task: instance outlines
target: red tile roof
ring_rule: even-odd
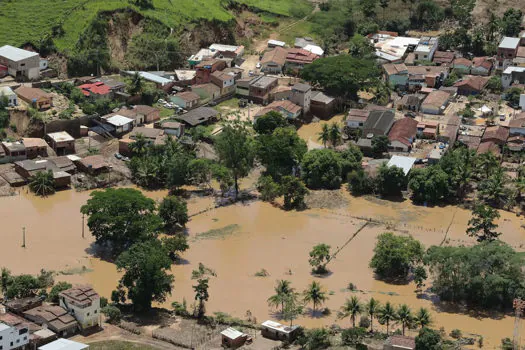
[[[434,53],[433,62],[442,64],[443,63],[450,63],[454,60],[455,54],[454,52],[441,51],[437,51]]]
[[[502,142],[502,143],[506,142],[507,139],[509,135],[509,129],[505,127],[501,126],[492,126],[486,128],[484,133],[482,139],[483,142],[489,140],[497,140]]]
[[[483,90],[483,89],[487,83],[489,78],[488,77],[474,76],[469,76],[469,77],[458,82],[453,85],[456,87],[462,87],[467,86],[474,90],[479,91]]]
[[[472,61],[469,60],[465,58],[459,57],[461,58],[458,58],[454,59],[453,64],[454,66],[458,65],[462,65],[470,67],[471,65],[472,67]]]
[[[91,83],[80,85],[79,87],[84,95],[88,97],[92,94],[101,95],[105,95],[110,93],[111,89],[108,85],[106,85],[102,82],[94,82],[96,83]]]
[[[474,58],[473,59],[473,66],[476,67],[481,67],[486,69],[489,70],[492,68],[493,64],[488,58],[489,57],[476,57]]]
[[[289,48],[286,57],[286,61],[294,63],[304,64],[308,64],[313,62],[314,61],[319,58],[319,56],[306,50],[297,48],[291,48],[290,50]]]
[[[411,140],[415,138],[417,131],[418,121],[411,118],[406,117],[399,120],[394,123],[388,137],[390,141],[398,141],[408,146],[412,145],[411,144]]]
[[[286,60],[287,54],[287,50],[280,47],[276,47],[276,48],[270,51],[266,52],[261,60],[261,63],[268,63],[273,62],[279,65],[284,65]]]

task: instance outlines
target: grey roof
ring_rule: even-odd
[[[259,78],[254,81],[251,82],[250,85],[258,88],[265,88],[267,87],[276,81],[277,81],[277,78],[268,76],[260,76]]]
[[[4,57],[12,61],[19,61],[32,57],[40,55],[38,53],[25,50],[14,47],[9,45],[5,45],[5,46],[0,47],[0,56]]]
[[[292,90],[296,90],[302,92],[308,92],[306,91],[311,90],[311,86],[308,84],[300,83],[296,83],[296,84],[292,86]]]
[[[316,92],[318,93],[313,95],[315,96],[312,96],[311,101],[324,103],[326,104],[330,103],[335,99],[331,97],[326,95],[322,92]]]
[[[377,129],[381,130],[384,134],[388,133],[394,122],[395,115],[393,111],[389,110],[375,110],[370,113],[368,118],[364,124],[363,127],[364,132],[369,129]]]
[[[182,115],[178,116],[178,120],[179,119],[185,122],[191,126],[195,126],[206,122],[212,118],[213,118],[219,113],[215,109],[208,107],[199,107],[188,112]]]
[[[507,49],[515,49],[519,46],[520,38],[506,37],[504,37],[500,43],[498,47],[500,48]]]
[[[46,170],[48,161],[46,160],[38,162],[33,160],[24,160],[15,162],[15,165],[19,166],[27,171]]]
[[[13,152],[24,151],[26,148],[24,144],[20,142],[2,142],[2,144],[4,147],[5,148],[11,152]]]
[[[389,161],[387,165],[388,167],[395,166],[401,168],[406,176],[409,172],[413,166],[417,158],[394,155]]]
[[[295,38],[294,46],[297,47],[303,48],[307,45],[312,44],[316,45],[312,38],[308,37],[297,37],[299,38]]]

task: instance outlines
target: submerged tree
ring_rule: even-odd
[[[330,251],[330,246],[326,244],[316,244],[312,249],[309,254],[310,257],[309,260],[310,265],[313,267],[313,272],[321,274],[326,273],[326,266],[329,262],[331,258]]]
[[[291,282],[287,280],[279,280],[274,288],[275,294],[268,298],[268,305],[276,307],[281,307],[281,313],[285,312],[284,311],[284,305],[287,299],[291,294],[295,293],[294,288],[291,287]]]
[[[478,242],[489,241],[494,241],[502,233],[498,233],[496,230],[498,226],[494,221],[500,217],[499,212],[495,209],[483,204],[476,204],[472,212],[472,218],[468,221],[467,235],[471,236],[476,238]]]
[[[364,310],[364,309],[357,296],[353,296],[349,299],[347,299],[341,309],[341,313],[340,316],[341,318],[350,317],[350,319],[352,323],[353,328],[357,327],[356,326],[355,321],[356,321],[356,317],[361,314]]]
[[[325,291],[322,290],[322,286],[319,282],[313,281],[307,288],[303,293],[304,298],[304,302],[308,303],[311,302],[313,306],[313,313],[315,313],[317,309],[317,306],[322,305],[328,298]]]

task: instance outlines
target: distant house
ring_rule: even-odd
[[[273,89],[270,93],[270,100],[287,100],[291,98],[292,93],[292,89],[290,86],[284,85],[278,85],[277,87]]]
[[[518,114],[514,119],[509,122],[510,134],[511,135],[521,135],[525,136],[525,112],[521,112],[523,113]]]
[[[83,158],[76,162],[78,167],[80,171],[93,175],[97,175],[104,172],[108,172],[110,169],[110,165],[103,156],[99,155],[94,155]]]
[[[252,102],[258,103],[265,104],[269,102],[270,98],[270,93],[278,84],[278,79],[274,77],[266,76],[259,76],[258,78],[251,81],[249,88],[249,97]]]
[[[15,91],[19,98],[27,103],[34,108],[41,110],[48,109],[53,106],[53,98],[51,95],[40,89],[22,86],[15,90]]]
[[[502,85],[504,89],[510,88],[512,84],[516,83],[520,84],[524,84],[525,82],[525,67],[507,67],[503,72],[501,78]]]
[[[417,158],[403,156],[393,155],[388,162],[387,165],[389,167],[395,166],[402,169],[406,177],[408,175],[415,163],[416,159]]]
[[[507,139],[507,145],[510,151],[517,151],[519,152],[524,150],[525,148],[525,136],[521,135],[515,135],[517,136],[512,136]]]
[[[487,57],[476,57],[471,61],[473,62],[470,74],[475,75],[488,76],[491,72],[493,67],[493,63],[492,60]]]
[[[10,87],[6,86],[4,87],[0,87],[0,98],[7,98],[8,106],[12,107],[17,106],[18,102],[17,101],[17,95]]]
[[[59,293],[59,305],[69,311],[75,318],[83,331],[100,325],[100,298],[96,291],[95,291],[89,286],[77,286],[63,291]]]
[[[22,324],[16,327],[8,325],[0,321],[0,349],[6,349],[4,350],[13,349],[20,349],[25,348],[29,341],[29,330],[27,325]]]
[[[195,66],[196,70],[196,75],[195,79],[196,83],[197,84],[211,83],[211,76],[213,72],[223,70],[226,66],[226,62],[222,60],[216,59],[208,60],[201,62]]]
[[[321,57],[324,55],[324,51],[320,46],[311,44],[309,44],[302,48],[304,49],[304,50],[312,53],[320,57]]]
[[[494,142],[492,141],[482,141],[478,147],[478,148],[476,152],[478,154],[488,153],[492,153],[497,156],[500,156],[501,152],[500,146]]]
[[[280,100],[278,101],[274,101],[265,108],[264,107],[261,111],[254,116],[257,117],[264,115],[273,110],[278,112],[282,114],[285,118],[290,119],[294,119],[298,118],[301,114],[302,108],[294,103],[288,100]]]
[[[244,345],[248,337],[249,336],[235,329],[230,327],[221,332],[221,342],[224,347],[234,349],[240,347]]]
[[[199,64],[200,62],[212,59],[218,56],[220,52],[207,48],[202,48],[195,54],[191,56],[188,60],[188,62],[191,68],[192,68]]]
[[[131,150],[129,146],[133,144],[140,134],[145,140],[149,144],[162,144],[163,140],[164,132],[162,129],[145,127],[135,127],[128,137],[119,140],[119,153],[126,155],[131,155]]]
[[[468,76],[453,85],[458,88],[458,94],[467,96],[472,95],[477,95],[481,93],[485,87],[489,79],[488,77],[474,76]]]
[[[519,47],[517,51],[516,57],[513,61],[513,64],[516,66],[525,67],[525,43],[522,43],[522,46]],[[525,38],[522,38],[523,41],[525,41]]]
[[[371,138],[375,136],[387,135],[392,127],[394,121],[395,113],[391,110],[375,110],[370,112],[369,116],[363,126],[363,137]],[[367,136],[371,135],[371,137]]]
[[[0,47],[0,65],[7,66],[8,74],[17,79],[22,79],[37,80],[40,76],[40,57],[38,53],[17,48],[9,45]]]
[[[211,122],[215,121],[217,119],[218,113],[215,109],[208,107],[199,107],[184,114],[177,116],[177,119],[181,120],[190,127],[194,127],[200,125],[206,125]]]
[[[115,129],[114,130],[113,132],[115,136],[120,136],[131,131],[133,127],[135,120],[118,114],[103,118],[104,122],[108,124]]]
[[[68,154],[75,153],[75,141],[73,137],[63,130],[62,132],[49,133],[45,137],[45,139],[49,145],[55,152],[58,155],[64,155]]]
[[[418,123],[415,119],[408,117],[404,118],[396,121],[393,125],[388,135],[390,143],[389,150],[396,152],[407,152],[411,150],[412,144],[415,139],[417,134],[417,129]]]
[[[509,136],[509,130],[507,127],[501,126],[497,125],[499,126],[491,126],[486,128],[484,133],[483,134],[482,138],[482,142],[487,142],[491,141],[500,146],[503,146],[506,142]]]
[[[112,94],[110,86],[107,85],[102,82],[96,82],[92,83],[89,83],[83,84],[79,86],[78,87],[86,97],[90,97],[95,99],[100,98],[109,98]]]
[[[436,51],[432,60],[435,64],[442,65],[451,65],[455,57],[455,53],[454,52],[444,51]]]
[[[307,46],[308,45],[316,45],[316,44],[312,38],[308,37],[297,37],[295,38],[294,47],[297,48],[303,48]]]
[[[57,188],[68,187],[71,183],[71,174],[61,170],[52,160],[42,159],[44,160],[31,160],[27,159],[27,160],[18,161],[14,163],[16,173],[18,174],[26,180],[29,180],[33,176],[40,172],[44,172],[51,171],[54,179],[54,183]]]
[[[318,91],[316,92],[312,92],[312,95],[310,103],[310,110],[311,114],[317,117],[322,119],[326,119],[332,117],[334,113],[336,106],[336,102],[335,98],[328,96],[322,92]]]
[[[25,145],[20,141],[10,142],[5,141],[1,143],[4,155],[3,160],[5,162],[13,162],[21,160],[25,160],[27,158],[26,149]]]
[[[450,94],[445,91],[437,90],[433,91],[426,97],[421,106],[421,112],[429,114],[435,114],[433,115],[443,114],[450,100]]]
[[[60,306],[42,305],[23,312],[23,317],[37,324],[48,326],[46,327],[60,336],[69,336],[75,334],[78,328],[78,324],[74,317],[69,314],[67,310]]]
[[[195,93],[200,96],[200,100],[199,102],[200,104],[204,104],[219,98],[221,97],[221,89],[216,85],[212,83],[207,83],[205,84],[193,85],[191,91]]]
[[[286,43],[285,42],[272,39],[270,39],[267,44],[268,48],[282,47],[283,49],[286,45]]]
[[[418,137],[424,138],[427,139],[436,139],[438,135],[439,125],[439,123],[434,121],[422,121],[418,123],[417,128],[417,133]]]
[[[278,74],[283,72],[283,69],[286,62],[287,50],[281,47],[277,47],[265,53],[260,61],[261,65],[261,72],[272,74]]]
[[[91,347],[90,346],[85,344],[74,341],[67,339],[62,338],[54,341],[45,345],[38,347],[38,350],[87,350]]]
[[[414,94],[405,94],[397,103],[397,109],[400,110],[407,110],[416,112],[420,110],[422,100],[424,99],[424,95]]]
[[[243,56],[245,51],[245,50],[244,46],[240,45],[241,46],[220,44],[215,43],[211,45],[210,44],[209,48],[212,52],[215,51],[219,53],[219,56],[225,57],[233,59],[237,59]]]
[[[415,350],[416,348],[415,339],[411,337],[399,335],[393,335],[388,338],[385,342],[383,348],[383,350]]]
[[[196,71],[194,70],[175,70],[175,76],[177,80],[177,84],[175,85],[181,86],[185,86],[192,85],[195,83]]]
[[[211,76],[211,82],[219,87],[220,89],[221,96],[227,95],[233,93],[235,90],[235,80],[234,75],[223,71],[214,71]]]
[[[515,59],[517,54],[520,43],[520,38],[507,37],[503,37],[497,49],[497,53],[496,57],[497,63],[498,61],[497,69],[501,70],[505,70],[508,66],[512,64],[513,59]]]
[[[189,110],[193,108],[197,107],[198,104],[200,99],[200,96],[194,92],[190,91],[184,91],[186,92],[181,92],[176,94],[169,97],[169,100],[173,103],[179,106],[184,109]]]
[[[407,66],[408,74],[408,84],[407,88],[411,91],[416,90],[423,88],[434,88],[439,87],[446,78],[448,77],[449,67],[443,66]]]
[[[177,137],[177,138],[182,136],[184,132],[184,124],[174,121],[165,121],[154,127],[159,128],[159,129],[163,130],[164,134],[169,135],[171,135]]]
[[[408,71],[407,66],[403,63],[395,64],[390,63],[382,65],[384,70],[387,82],[394,88],[399,87],[406,87],[408,80]]]
[[[461,135],[463,134],[459,135],[458,134],[457,141],[463,144],[472,150],[477,150],[481,142],[481,138],[480,136],[466,135]]]
[[[418,61],[432,61],[434,54],[438,47],[438,37],[433,37],[423,36],[414,50],[415,60]]]
[[[47,149],[47,144],[44,139],[38,138],[24,138],[23,137],[22,142],[26,149],[26,154],[28,159],[32,159],[40,156],[41,157],[46,157],[48,156]]]
[[[145,123],[152,123],[159,120],[160,118],[160,110],[156,108],[146,105],[135,105],[132,109],[136,112],[136,116],[135,120],[137,125],[139,125]]]
[[[312,52],[308,51],[304,49],[295,48],[287,49],[286,59],[285,59],[287,70],[288,68],[297,70],[303,68],[304,66],[312,63],[320,57],[320,56]]]
[[[345,120],[345,123],[348,128],[355,129],[362,129],[370,113],[370,111],[369,110],[359,109],[350,109]]]
[[[297,83],[291,87],[291,91],[290,98],[289,96],[290,101],[298,105],[302,108],[303,113],[309,113],[310,109],[312,94],[312,87],[308,84],[301,83]]]
[[[261,324],[261,335],[266,338],[277,340],[286,341],[290,341],[294,340],[297,335],[298,330],[300,326],[294,325],[296,326],[288,326],[280,324],[280,323],[268,320]]]
[[[236,88],[236,95],[240,96],[242,98],[249,98],[250,84],[255,81],[259,77],[250,77],[248,78],[242,78],[237,81]]]
[[[452,66],[454,70],[461,74],[470,74],[471,69],[473,64],[471,60],[461,57],[454,59]]]

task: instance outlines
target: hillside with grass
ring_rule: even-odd
[[[0,45],[8,44],[18,46],[30,43],[38,47],[42,42],[51,37],[58,51],[65,52],[74,48],[80,36],[90,24],[100,13],[131,9],[145,17],[157,20],[172,29],[178,30],[186,24],[207,21],[229,22],[236,17],[229,8],[245,5],[254,11],[259,11],[281,16],[300,16],[311,11],[312,5],[306,0],[153,0],[153,8],[140,8],[132,4],[127,0],[18,0],[14,1],[1,1],[2,9],[0,13]]]

